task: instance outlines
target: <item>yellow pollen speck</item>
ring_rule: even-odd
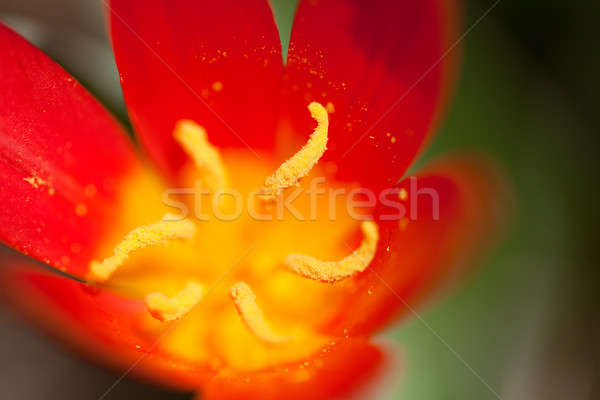
[[[97,193],[97,189],[95,185],[91,184],[89,184],[84,188],[84,192],[85,196],[90,197],[94,197]]]
[[[409,223],[409,219],[405,217],[398,221],[399,228],[401,231],[405,231]]]
[[[102,282],[107,280],[117,268],[125,262],[131,252],[150,246],[167,243],[167,242],[178,239],[191,239],[195,233],[196,228],[193,222],[187,219],[176,221],[174,216],[167,214],[163,219],[168,220],[141,226],[129,232],[121,242],[115,247],[113,255],[105,259],[101,262],[93,261],[90,264],[90,279],[97,282]]]
[[[395,143],[397,139],[396,138],[394,135],[393,137],[391,137],[390,141],[392,142],[390,143]]]
[[[161,321],[172,321],[181,318],[200,302],[204,293],[204,286],[194,281],[190,281],[184,289],[173,296],[169,297],[161,293],[150,293],[145,299],[148,310],[153,317]]]
[[[40,186],[47,185],[47,182],[44,180],[36,176],[34,176],[25,178],[22,179],[32,185],[36,189],[40,187]]]
[[[403,201],[406,201],[408,198],[408,194],[406,189],[404,188],[403,188],[399,191],[398,195],[399,199]]]
[[[75,213],[79,216],[85,216],[87,213],[87,206],[84,204],[77,204],[75,208]]]
[[[212,85],[212,89],[217,92],[222,91],[224,87],[223,83],[219,81],[215,81]]]
[[[265,321],[263,315],[256,302],[256,297],[249,286],[244,282],[239,282],[230,287],[230,296],[233,300],[236,308],[246,326],[261,340],[267,343],[274,344],[290,341],[290,337],[281,336],[272,331]]]
[[[333,104],[334,103],[328,102],[325,107],[328,113],[331,114],[335,113],[335,108]]]
[[[312,116],[317,122],[317,127],[311,135],[307,143],[299,151],[286,161],[277,169],[273,175],[266,179],[262,192],[265,196],[265,199],[273,199],[279,195],[284,189],[298,184],[299,180],[307,175],[322,156],[327,148],[329,121],[327,111],[320,103],[312,102],[308,107]]]
[[[173,134],[175,139],[179,142],[188,155],[193,159],[197,167],[205,176],[207,186],[212,190],[215,191],[224,189],[227,183],[225,168],[218,150],[208,142],[206,130],[191,120],[182,120],[177,123]]]
[[[333,283],[345,279],[365,270],[369,265],[374,257],[379,239],[379,234],[377,224],[372,221],[364,221],[361,226],[364,238],[359,248],[351,254],[343,259],[336,262],[332,261],[326,262],[307,255],[290,255],[286,257],[285,262],[286,266],[296,273],[307,278],[323,282]]]

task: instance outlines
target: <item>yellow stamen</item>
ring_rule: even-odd
[[[153,317],[161,321],[170,321],[178,319],[182,317],[190,311],[193,307],[197,305],[202,298],[204,293],[204,286],[191,280],[184,289],[173,296],[169,297],[161,293],[152,293],[146,296],[146,303],[148,310]]]
[[[266,179],[262,192],[265,199],[273,199],[279,195],[285,189],[292,186],[297,185],[300,179],[306,176],[323,155],[326,149],[328,138],[328,131],[329,123],[327,111],[322,105],[316,102],[311,102],[308,107],[312,116],[317,122],[317,126],[306,144],[299,151],[286,161],[277,169],[273,175]]]
[[[196,228],[193,222],[187,219],[181,220],[175,220],[177,216],[166,214],[162,221],[155,223],[141,226],[129,232],[119,244],[115,247],[113,255],[100,262],[94,260],[90,264],[90,279],[97,282],[102,282],[107,280],[116,270],[120,266],[125,262],[131,252],[150,246],[167,243],[167,242],[178,239],[191,239],[195,232]]]
[[[361,226],[364,238],[359,248],[348,256],[337,262],[332,261],[326,262],[307,255],[290,255],[286,257],[285,262],[286,266],[296,273],[307,278],[319,281],[333,283],[347,278],[366,269],[373,259],[375,254],[379,238],[378,227],[373,221],[364,221]]]
[[[260,339],[267,343],[275,344],[284,342],[290,340],[290,338],[281,336],[272,331],[265,321],[263,315],[256,302],[256,297],[249,286],[244,282],[239,282],[230,287],[230,296],[233,300],[236,308],[246,326]]]
[[[208,142],[207,134],[205,129],[191,120],[180,120],[176,125],[173,133],[174,137],[180,144],[188,155],[194,160],[196,166],[205,176],[207,186],[214,191],[222,190],[226,187],[227,179],[224,165],[219,152],[220,151]]]

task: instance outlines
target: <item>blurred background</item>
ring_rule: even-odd
[[[423,321],[411,319],[387,331],[382,339],[401,348],[401,364],[390,375],[381,398],[430,400],[451,399],[600,399],[600,274],[594,252],[599,245],[599,190],[600,120],[597,95],[600,91],[600,3],[588,0],[502,0],[472,29],[463,42],[464,59],[455,97],[446,120],[422,161],[447,150],[473,148],[490,154],[505,167],[515,188],[516,211],[508,232],[478,269],[446,299],[423,311]],[[0,0],[0,18],[39,46],[71,72],[125,122],[126,117],[117,76],[104,28],[100,0]],[[119,376],[87,363],[51,341],[0,305],[0,392],[5,399],[97,399]],[[187,399],[191,395],[171,393],[127,379],[119,383],[106,399]],[[287,44],[296,1],[278,0],[273,1],[283,40]],[[464,30],[471,26],[495,3],[490,0],[466,0]]]

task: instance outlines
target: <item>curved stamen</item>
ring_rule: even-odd
[[[181,318],[191,310],[202,299],[204,292],[204,286],[194,281],[190,281],[183,290],[171,297],[169,297],[161,293],[152,293],[148,295],[145,300],[148,310],[153,317],[161,321],[172,321]]]
[[[182,146],[185,151],[194,161],[197,168],[203,173],[207,185],[213,192],[224,189],[227,183],[226,171],[219,152],[217,148],[210,144],[208,141],[206,130],[201,126],[190,120],[179,120],[176,125],[173,134],[176,141]]]
[[[319,281],[331,283],[345,279],[365,270],[374,258],[379,238],[378,228],[375,222],[371,221],[364,221],[361,226],[364,237],[359,248],[351,254],[339,261],[322,261],[310,256],[304,255],[290,255],[286,257],[285,262],[286,266],[296,273],[307,278]]]
[[[256,297],[249,286],[244,282],[239,282],[230,287],[230,296],[233,300],[236,308],[243,321],[246,325],[258,338],[267,343],[274,344],[285,342],[292,338],[281,336],[272,331],[264,319],[263,315],[256,302]]]
[[[300,179],[306,176],[323,155],[326,149],[328,138],[328,133],[329,123],[327,111],[322,105],[316,102],[311,102],[308,107],[312,116],[317,122],[317,126],[306,144],[295,154],[281,165],[275,172],[275,173],[266,179],[262,192],[265,200],[272,200],[281,194],[283,190],[289,187],[297,185]]]
[[[163,217],[163,221],[138,227],[127,234],[121,242],[115,247],[113,255],[105,259],[101,262],[94,260],[90,262],[90,279],[96,282],[105,282],[115,272],[118,267],[122,265],[132,252],[143,248],[160,244],[164,244],[177,239],[191,239],[195,233],[196,229],[195,224],[191,221],[187,219],[176,221],[172,220],[179,217],[168,214]]]

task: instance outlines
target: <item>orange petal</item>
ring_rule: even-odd
[[[341,339],[336,344],[326,348],[309,359],[298,363],[286,365],[253,374],[239,375],[232,372],[222,372],[211,381],[202,394],[202,399],[213,400],[231,400],[238,399],[253,400],[286,399],[295,400],[340,398],[346,396],[359,389],[373,379],[382,365],[383,354],[379,348],[361,339]]]
[[[410,316],[425,298],[462,274],[477,261],[501,227],[511,206],[506,182],[488,160],[462,155],[456,155],[438,161],[416,175],[416,181],[409,178],[402,181],[397,189],[407,191],[400,201],[406,208],[406,215],[398,221],[380,221],[381,237],[376,257],[367,270],[356,276],[350,290],[342,288],[338,290],[348,290],[346,303],[335,317],[323,326],[324,333],[362,335],[372,333],[399,316]],[[380,206],[376,219],[380,219],[391,211]],[[432,197],[433,192],[437,198],[438,207]]]

